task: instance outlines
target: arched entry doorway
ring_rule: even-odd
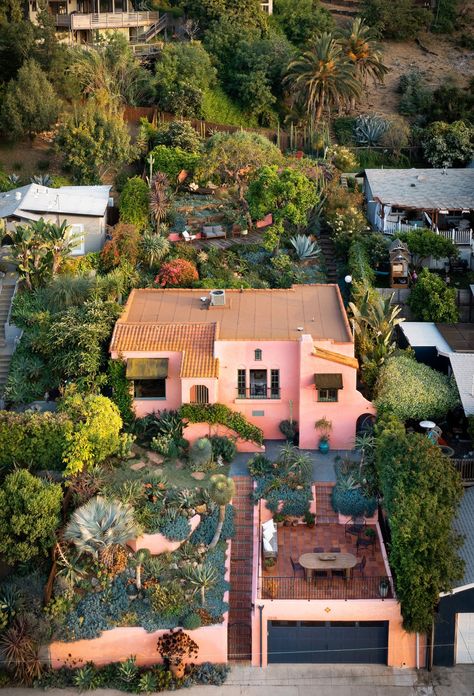
[[[356,425],[356,434],[366,433],[372,431],[375,420],[375,416],[369,413],[365,413],[360,415],[357,420]]]

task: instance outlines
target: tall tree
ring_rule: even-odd
[[[304,101],[307,111],[316,121],[320,120],[324,109],[333,107],[360,95],[361,91],[361,86],[356,76],[354,67],[342,50],[342,46],[332,34],[323,33],[314,40],[311,50],[305,51],[300,57],[289,64],[288,71],[285,81]]]
[[[358,17],[354,19],[348,31],[344,33],[341,40],[344,52],[347,57],[354,65],[356,74],[360,79],[366,82],[368,77],[372,77],[376,80],[382,81],[388,69],[384,64],[381,50],[374,38],[370,27],[366,25],[363,19]]]
[[[0,115],[2,131],[10,138],[18,139],[28,135],[32,140],[37,133],[49,129],[55,122],[59,114],[60,102],[53,87],[40,67],[34,60],[30,59],[25,62],[19,70],[17,79],[10,82],[6,90]]]
[[[212,548],[216,546],[220,538],[225,519],[227,505],[230,503],[235,493],[235,486],[233,480],[222,474],[216,474],[211,477],[211,482],[210,495],[212,499],[219,507],[219,515],[218,524],[213,538],[210,544],[209,548]]]

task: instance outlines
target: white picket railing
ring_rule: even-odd
[[[56,26],[63,26],[74,30],[102,29],[152,25],[159,21],[159,12],[155,11],[147,12],[127,12],[83,14],[77,13],[55,16],[55,22]]]
[[[461,245],[472,246],[474,241],[473,229],[461,229],[455,228],[448,230],[440,230],[434,227],[434,231],[439,235],[451,240],[455,244],[461,246]],[[408,232],[416,230],[416,227],[407,224],[386,222],[382,233],[392,236],[400,232]]]

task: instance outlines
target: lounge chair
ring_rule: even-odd
[[[185,230],[182,232],[182,236],[185,241],[186,242],[190,242],[197,238],[196,237],[197,235],[190,234],[187,230]]]

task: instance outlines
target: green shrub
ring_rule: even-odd
[[[355,517],[365,516],[370,518],[374,513],[377,506],[377,502],[375,498],[368,498],[364,493],[362,489],[358,487],[350,489],[347,489],[336,484],[332,493],[332,505],[334,510],[340,514]]]
[[[165,173],[171,183],[175,182],[179,173],[184,169],[192,176],[199,162],[200,158],[199,154],[187,152],[179,147],[167,147],[163,145],[158,145],[150,153],[154,160],[153,170]]]
[[[467,122],[460,120],[449,124],[442,121],[437,121],[432,124],[422,132],[421,139],[424,156],[432,167],[463,167],[471,160],[474,154],[474,126]]]
[[[191,528],[187,517],[176,513],[175,511],[170,511],[163,516],[159,526],[159,530],[165,537],[171,541],[182,541],[188,538],[191,532]]]
[[[182,622],[182,627],[187,630],[194,630],[198,628],[202,625],[201,617],[195,612],[191,612],[185,616]]]
[[[340,117],[335,119],[334,119],[333,123],[337,141],[341,145],[355,145],[354,138],[355,117]]]
[[[211,89],[207,89],[204,93],[202,103],[202,112],[204,120],[213,123],[246,127],[258,127],[258,121],[255,116],[251,116],[243,112],[240,108],[223,90],[219,85]]]
[[[294,441],[298,431],[298,425],[297,421],[284,420],[279,423],[279,428],[283,435],[286,437],[287,441],[292,442]]]
[[[123,188],[120,198],[120,221],[126,223],[134,225],[138,231],[142,231],[150,224],[150,191],[148,185],[141,177],[136,176],[127,180]]]
[[[62,496],[62,490],[59,484],[48,483],[37,478],[24,469],[20,469],[8,475],[0,489],[0,552],[7,563],[12,565],[18,562],[26,562],[42,555],[46,555],[55,540],[55,531],[59,527]]]
[[[348,264],[349,273],[352,277],[352,282],[361,282],[366,286],[374,284],[375,278],[375,273],[369,261],[369,260],[365,245],[360,241],[356,241],[351,244],[349,251]]]
[[[418,362],[407,354],[390,357],[382,367],[376,386],[376,404],[378,409],[390,410],[403,421],[410,419],[420,420],[427,419],[439,419],[459,404],[459,395],[454,380],[424,364]]]
[[[191,543],[195,545],[204,544],[207,546],[211,543],[217,528],[219,521],[219,511],[217,507],[211,514],[202,516],[200,523],[189,539]],[[234,507],[229,503],[226,507],[224,522],[220,538],[222,541],[233,537],[235,532],[234,521]]]
[[[135,414],[133,408],[133,396],[130,387],[130,381],[126,379],[126,362],[119,360],[109,360],[108,367],[107,381],[112,391],[110,398],[115,404],[119,410],[123,423],[129,425],[133,424],[135,418]]]
[[[210,439],[214,461],[220,456],[221,456],[224,462],[229,463],[234,459],[237,449],[234,441],[226,436],[213,435]]]
[[[197,152],[201,149],[202,140],[190,122],[184,121],[173,121],[159,127],[151,135],[153,146],[160,145],[164,145],[168,147],[178,147],[189,152]]]
[[[275,470],[275,466],[268,457],[262,454],[257,453],[249,460],[247,465],[251,476],[255,477],[259,477],[267,475]]]
[[[356,154],[350,148],[340,145],[333,145],[328,149],[327,158],[333,163],[336,168],[342,172],[351,172],[356,170],[358,166],[358,162]]]
[[[453,288],[449,288],[440,276],[424,268],[419,275],[416,284],[412,289],[407,303],[417,319],[424,321],[437,322],[456,323],[459,319],[459,312],[456,303],[456,290]]]
[[[177,581],[166,583],[166,585],[162,584],[154,585],[150,591],[150,597],[153,610],[164,615],[181,617],[186,610],[188,603],[182,587]]]
[[[8,470],[16,466],[26,467],[32,470],[38,470],[49,469],[60,470],[64,469],[63,457],[68,441],[68,436],[73,432],[73,423],[67,414],[25,412],[21,413],[0,411],[0,468]]]
[[[246,418],[241,413],[234,411],[225,405],[224,404],[184,404],[179,411],[181,418],[195,423],[204,422],[212,425],[221,424],[235,431],[241,439],[254,442],[258,444],[263,444],[263,431],[256,426],[248,422]]]

